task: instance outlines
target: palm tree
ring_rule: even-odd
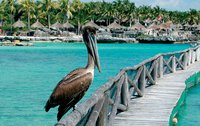
[[[15,9],[15,0],[7,0],[7,4],[10,8],[9,7],[10,17],[11,29],[11,33],[12,31],[13,17],[16,10]]]
[[[109,3],[103,2],[103,11],[102,15],[105,16],[107,26],[108,25],[110,24],[110,20],[113,18],[114,14],[113,7],[112,3]]]
[[[45,15],[46,16],[42,7],[44,6],[42,5],[41,1],[37,1],[35,4],[35,13],[34,11],[35,15],[33,18],[36,20],[34,21],[38,20],[42,21],[42,24],[46,24],[48,22],[44,22],[46,21],[42,19],[45,19]]]
[[[30,32],[30,19],[36,16],[34,15],[35,9],[35,7],[34,0],[22,0],[18,3],[21,5],[20,11],[19,9],[19,12],[23,12],[23,15],[24,13],[27,17],[28,21],[28,28]]]
[[[2,0],[0,4],[0,18],[2,22],[6,19],[5,16],[5,12],[6,14],[5,9],[7,7],[6,0]]]
[[[42,0],[41,4],[43,7],[44,11],[43,12],[47,17],[48,26],[50,29],[51,21],[51,16],[52,10],[53,8],[57,8],[60,6],[55,2],[57,1],[47,0]]]
[[[194,9],[190,9],[189,13],[188,11],[187,21],[191,24],[199,23],[198,22],[198,12]]]
[[[77,20],[78,26],[78,34],[80,34],[80,24],[81,26],[80,22],[80,18],[82,13],[81,14],[81,10],[84,8],[84,4],[79,0],[74,0],[72,4],[73,7],[78,14],[78,22]],[[86,16],[85,14],[84,16]]]
[[[120,24],[122,20],[124,7],[123,6],[123,1],[121,0],[117,0],[113,2],[114,9],[114,13],[115,19],[116,17],[119,22],[119,24]]]
[[[153,16],[151,13],[151,7],[149,6],[141,6],[140,9],[140,13],[142,20],[149,18]]]
[[[96,4],[93,2],[88,2],[90,3],[86,3],[84,6],[84,11],[88,14],[87,18],[90,19],[94,20],[95,12]]]
[[[62,18],[64,14],[63,23],[66,22],[66,18],[68,22],[68,18],[69,20],[72,16],[72,12],[76,11],[75,10],[72,5],[72,3],[70,3],[70,0],[59,0],[59,11],[60,11],[57,15],[58,19]]]
[[[136,10],[135,11],[136,8],[135,3],[129,3],[127,6],[127,12],[125,12],[127,16],[127,17],[129,20],[129,26],[131,27],[132,26],[132,22],[134,17],[134,14]]]
[[[159,16],[161,12],[161,8],[158,6],[157,6],[153,8],[154,15],[157,17]]]

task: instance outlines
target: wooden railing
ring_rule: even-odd
[[[200,61],[200,47],[195,47],[197,48],[192,48],[182,51],[171,53],[160,54],[153,57],[133,67],[128,67],[121,70],[115,77],[111,79],[97,90],[91,97],[77,107],[64,119],[58,122],[55,126],[111,126],[117,114],[124,111],[128,111],[130,100],[137,97],[143,97],[144,93],[146,87],[156,84],[157,79],[163,77],[163,75],[172,73],[181,70],[185,70],[191,64],[195,63],[196,61]]]

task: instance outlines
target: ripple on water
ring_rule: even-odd
[[[37,43],[32,47],[0,47],[0,126],[18,126],[22,125],[33,126],[51,126],[55,124],[56,120],[56,113],[57,109],[52,109],[47,113],[43,110],[45,103],[53,89],[59,80],[68,73],[75,68],[85,66],[87,59],[86,49],[84,44],[76,44],[54,43]],[[111,77],[115,75],[122,68],[128,66],[132,66],[142,61],[147,58],[151,57],[158,53],[165,52],[181,50],[189,47],[186,45],[181,45],[177,44],[173,45],[151,44],[99,44],[99,52],[102,70],[102,73],[98,73],[96,70],[94,81],[86,95],[84,99],[89,97],[98,87],[104,83]]]

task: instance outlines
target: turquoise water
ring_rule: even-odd
[[[50,43],[37,43],[32,47],[0,47],[0,126],[18,126],[22,125],[31,126],[53,126],[56,121],[56,108],[51,110],[47,114],[44,110],[44,106],[48,98],[58,81],[64,76],[71,71],[76,68],[81,67],[86,65],[87,59],[86,49],[84,44]],[[190,46],[182,44],[183,45],[176,44],[172,45],[154,44],[99,44],[99,52],[101,65],[102,69],[102,73],[98,73],[96,69],[95,77],[94,81],[86,95],[84,99],[90,96],[93,91],[97,89],[100,85],[104,84],[107,80],[117,74],[121,68],[128,66],[132,66],[139,63],[147,58],[154,56],[155,54],[174,51],[185,49]]]
[[[186,87],[181,96],[178,102],[174,108],[171,115],[170,114],[170,119],[169,126],[200,126],[200,102],[199,98],[200,94],[200,72],[196,73],[191,76],[185,81]],[[178,119],[178,123],[177,124],[173,124],[172,120],[173,120],[174,117]]]
[[[200,85],[196,85],[198,86],[191,87],[190,90],[189,88],[186,94],[185,101],[184,105],[181,108],[179,112],[179,118],[178,116],[179,121],[177,126],[200,126],[200,119],[199,121],[200,117]]]

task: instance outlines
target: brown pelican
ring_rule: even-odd
[[[57,117],[58,122],[59,121],[63,115],[73,107],[74,108],[76,103],[82,98],[92,82],[94,77],[94,68],[97,67],[100,73],[100,66],[96,39],[95,33],[96,35],[96,31],[94,28],[90,27],[85,27],[83,30],[83,39],[88,51],[88,62],[85,68],[79,68],[71,72],[62,79],[57,85],[50,96],[45,106],[45,111],[48,112],[50,108],[55,107],[59,105]]]

